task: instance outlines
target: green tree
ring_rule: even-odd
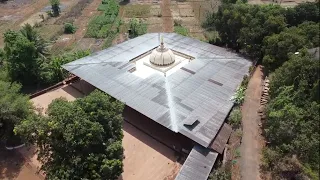
[[[238,41],[241,47],[246,53],[252,57],[256,58],[261,59],[263,54],[261,50],[262,46],[263,39],[267,36],[277,33],[279,33],[286,28],[285,17],[282,15],[284,10],[281,6],[267,5],[269,6],[251,6],[248,14],[244,14],[246,21],[246,26],[240,30],[240,35]]]
[[[311,45],[308,40],[306,36],[303,34],[302,30],[296,27],[292,27],[278,34],[275,34],[271,36],[265,38],[263,44],[264,42],[263,50],[265,55],[263,59],[263,63],[267,68],[268,70],[273,71],[277,68],[281,66],[284,62],[288,60],[288,53],[294,53],[301,49],[305,47],[310,47]]]
[[[61,67],[65,64],[68,63],[86,56],[90,55],[90,50],[82,50],[71,53],[67,53],[59,56],[52,56],[48,66],[48,70],[43,72],[50,72],[50,75],[42,75],[49,78],[47,81],[54,83],[61,81],[68,77],[69,73]]]
[[[60,6],[60,0],[49,0],[52,8],[52,14],[55,18],[56,17],[60,15],[60,9],[59,4]]]
[[[303,23],[304,21],[308,21],[319,22],[319,1],[315,1],[317,2],[309,2],[301,3],[296,6],[293,8],[288,8],[286,12],[286,16],[287,22],[290,26],[296,26],[299,24]]]
[[[48,45],[45,41],[39,34],[31,25],[27,23],[27,24],[24,25],[20,31],[22,35],[26,37],[30,42],[33,42],[37,53],[39,57],[45,58],[45,56],[49,54],[47,49],[47,45]]]
[[[319,83],[320,67],[318,60],[312,59],[312,57],[303,51],[298,55],[290,55],[289,60],[276,70],[270,77],[270,101],[267,107],[267,119],[265,129],[267,140],[270,142],[269,147],[281,157],[285,157],[297,156],[297,159],[302,162],[303,166],[302,168],[303,172],[309,176],[313,176],[319,172],[319,161],[320,157],[318,153],[320,149],[319,148],[319,111],[320,107],[319,100]],[[273,158],[267,162],[271,164],[271,168],[278,169],[280,161],[276,158]],[[306,173],[307,169],[311,169],[311,173]]]
[[[298,27],[301,31],[301,35],[302,33],[307,39],[309,43],[311,43],[310,47],[319,47],[320,43],[319,42],[320,37],[319,36],[320,32],[319,30],[320,24],[319,22],[317,23],[310,21],[306,21],[298,25]]]
[[[4,55],[9,76],[13,81],[17,81],[23,84],[33,84],[37,82],[39,71],[39,61],[37,51],[34,42],[29,41],[27,38],[20,33],[14,31],[8,30],[4,35],[4,40],[5,44],[4,51]]]
[[[15,83],[5,82],[0,80],[0,139],[6,139],[9,137],[13,135],[13,129],[15,125],[26,118],[33,112],[32,109],[32,105],[29,101],[28,97],[20,93],[20,90],[21,86]]]
[[[41,169],[45,171],[47,179],[117,179],[122,172],[122,163],[123,155],[122,140],[123,136],[122,131],[122,113],[124,106],[122,103],[101,92],[96,90],[84,98],[71,102],[61,99],[57,99],[49,105],[47,117],[35,116],[29,118],[25,120],[15,128],[15,132],[25,138],[28,142],[33,143],[39,148],[39,154],[38,158],[43,165]]]

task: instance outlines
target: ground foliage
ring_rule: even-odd
[[[234,129],[240,128],[241,124],[242,117],[241,110],[239,106],[235,106],[231,111],[228,117],[228,122],[233,128]]]
[[[72,34],[75,33],[77,28],[76,29],[76,25],[75,27],[72,23],[65,23],[64,26],[64,33],[68,34]]]
[[[117,34],[119,32],[119,28],[121,24],[121,20],[118,16],[119,10],[119,3],[115,0],[103,0],[101,5],[98,8],[99,11],[102,11],[102,14],[94,17],[89,23],[88,28],[86,34],[86,36],[94,38],[106,38],[113,34]]]
[[[147,33],[147,24],[145,23],[141,20],[134,18],[135,19],[130,19],[129,26],[129,36],[130,38],[134,38],[136,37],[144,34]]]
[[[48,116],[31,116],[15,127],[15,132],[25,138],[28,142],[36,145],[39,150],[38,158],[43,165],[41,169],[45,171],[47,179],[116,179],[122,172],[123,165],[122,163],[123,155],[122,140],[123,136],[122,131],[122,113],[124,105],[118,101],[100,91],[96,90],[89,95],[83,98],[72,102],[62,99],[56,99],[49,105],[48,112]]]
[[[182,20],[180,19],[175,19],[174,22],[174,32],[181,35],[186,36],[190,35],[189,34],[189,31],[186,27],[182,25]]]

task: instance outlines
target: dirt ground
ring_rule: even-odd
[[[71,86],[67,85],[64,86],[59,88],[41,95],[36,97],[32,99],[31,100],[37,109],[42,111],[42,113],[46,113],[45,112],[48,107],[48,106],[53,100],[61,97],[67,99],[68,101],[72,101],[76,99],[77,98],[83,97],[83,94]]]
[[[157,180],[173,180],[180,169],[182,165],[177,162],[177,158],[174,151],[128,123],[124,122],[123,129],[124,136],[123,143],[125,157],[124,161],[124,171],[119,179],[124,180],[146,180],[150,179]],[[37,180],[44,179],[44,174],[37,174],[41,164],[37,160],[37,155],[33,147],[24,147],[15,151],[0,150],[0,179],[31,180]],[[70,85],[66,85],[31,99],[35,106],[44,113],[51,102],[57,98],[63,97],[70,101],[83,96],[84,95]]]
[[[0,179],[5,180],[42,180],[43,178],[42,176],[36,173],[36,169],[33,168],[18,151],[12,150],[14,151],[9,151],[3,148],[1,149],[0,147]]]
[[[124,171],[122,175],[122,180],[150,180],[148,179],[157,180],[173,180],[180,169],[181,164],[176,162],[177,158],[175,156],[174,151],[163,145],[149,136],[137,129],[133,126],[125,122],[123,127],[124,133],[123,144],[125,157],[124,162]]]
[[[242,108],[242,122],[243,130],[242,143],[240,147],[241,156],[240,161],[240,171],[242,179],[249,180],[257,180],[261,179],[260,176],[259,167],[261,163],[261,156],[262,146],[261,142],[264,142],[263,138],[260,133],[260,129],[259,125],[260,117],[257,112],[259,108],[260,104],[260,100],[262,87],[262,76],[263,74],[260,66],[258,66],[255,71],[249,82],[246,92],[246,96]]]

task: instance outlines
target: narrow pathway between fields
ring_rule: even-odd
[[[260,132],[259,121],[260,118],[257,112],[259,108],[260,102],[261,91],[262,81],[262,71],[259,65],[254,73],[247,87],[245,101],[242,108],[242,118],[243,132],[242,143],[240,147],[241,154],[240,163],[240,167],[241,179],[246,180],[258,180],[262,178],[260,178],[259,167],[260,163],[262,146],[261,145],[263,141],[262,137],[259,132]]]
[[[100,4],[101,4],[101,0],[94,0],[82,10],[82,12],[81,16],[76,19],[74,23],[78,29],[75,33],[75,40],[78,41],[82,39],[85,35],[89,22],[93,16],[98,15],[99,11],[97,9]]]
[[[171,5],[171,0],[162,0],[160,5],[161,9],[162,20],[163,22],[162,32],[173,32],[173,20],[170,7]]]

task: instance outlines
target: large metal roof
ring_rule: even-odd
[[[67,70],[134,109],[169,129],[174,130],[172,120],[174,115],[179,132],[203,146],[207,148],[216,135],[233,105],[233,103],[230,99],[241,82],[244,75],[248,72],[251,62],[243,58],[238,55],[227,51],[226,49],[211,45],[207,43],[173,33],[163,33],[161,34],[167,47],[195,58],[188,64],[171,75],[167,77],[155,74],[145,79],[136,76],[129,72],[135,67],[134,63],[130,63],[131,60],[146,52],[151,50],[159,45],[158,34],[152,33],[135,38],[62,66]],[[168,98],[174,101],[169,104]]]

